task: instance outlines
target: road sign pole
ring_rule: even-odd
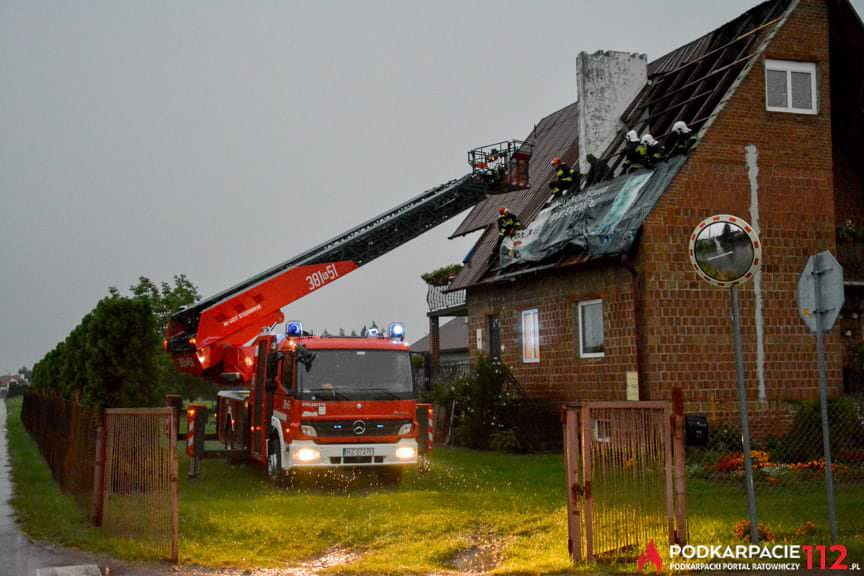
[[[824,324],[821,318],[827,311],[822,299],[821,276],[830,269],[830,263],[826,268],[822,263],[822,254],[817,254],[812,274],[815,278],[814,289],[816,305],[815,312],[817,323],[816,335],[817,349],[817,356],[823,447],[825,465],[827,498],[831,543],[836,544],[838,540],[835,495],[834,490],[828,414],[828,403],[824,337]]]
[[[733,328],[739,402],[740,420],[744,457],[745,479],[748,501],[748,513],[750,522],[751,544],[759,544],[758,524],[756,500],[753,475],[748,414],[747,394],[745,384],[741,337],[739,308],[737,288],[733,285],[730,289]]]

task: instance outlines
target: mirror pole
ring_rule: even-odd
[[[759,544],[759,538],[756,501],[753,474],[748,415],[747,395],[744,377],[744,368],[741,338],[739,304],[737,288],[733,285],[730,290],[735,353],[741,430],[743,450],[746,486],[748,501],[748,512],[750,523],[751,544]]]

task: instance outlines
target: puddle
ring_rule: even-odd
[[[296,566],[280,568],[265,568],[249,570],[224,570],[190,567],[179,567],[175,570],[175,574],[182,574],[186,576],[314,576],[326,569],[336,566],[349,564],[360,558],[359,553],[343,549],[332,549],[322,556]]]
[[[457,553],[451,560],[452,567],[465,574],[482,574],[492,570],[501,562],[503,543],[490,533],[476,534],[471,546]]]

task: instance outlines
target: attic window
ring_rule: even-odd
[[[818,108],[816,85],[816,64],[812,63],[774,60],[765,60],[765,71],[766,109],[770,111],[805,114],[817,114]]]

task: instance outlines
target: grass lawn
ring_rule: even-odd
[[[473,546],[492,550],[497,562],[495,573],[555,574],[568,571],[563,462],[559,455],[512,455],[455,449],[435,450],[429,473],[406,475],[401,486],[362,485],[349,488],[275,488],[255,468],[205,460],[199,480],[185,480],[185,461],[181,458],[181,563],[248,568],[298,565],[340,547],[358,553],[354,562],[330,569],[343,573],[440,573],[455,569],[454,558]],[[18,417],[21,402],[9,401],[9,438],[16,492],[13,504],[26,531],[36,538],[110,554],[124,559],[153,560],[148,550],[91,528],[73,501],[58,492],[33,443],[25,433]],[[693,480],[688,484],[692,543],[733,543],[732,526],[746,515],[746,501],[738,487]],[[787,492],[773,501],[763,498],[759,507],[771,510],[770,526],[781,541],[803,543],[793,532],[801,523],[802,510],[824,530],[823,496],[814,489]],[[842,539],[850,548],[849,561],[863,560],[864,488],[838,490],[843,519],[858,518],[858,536]],[[631,563],[603,569],[633,572]],[[827,542],[818,533],[814,539]]]

